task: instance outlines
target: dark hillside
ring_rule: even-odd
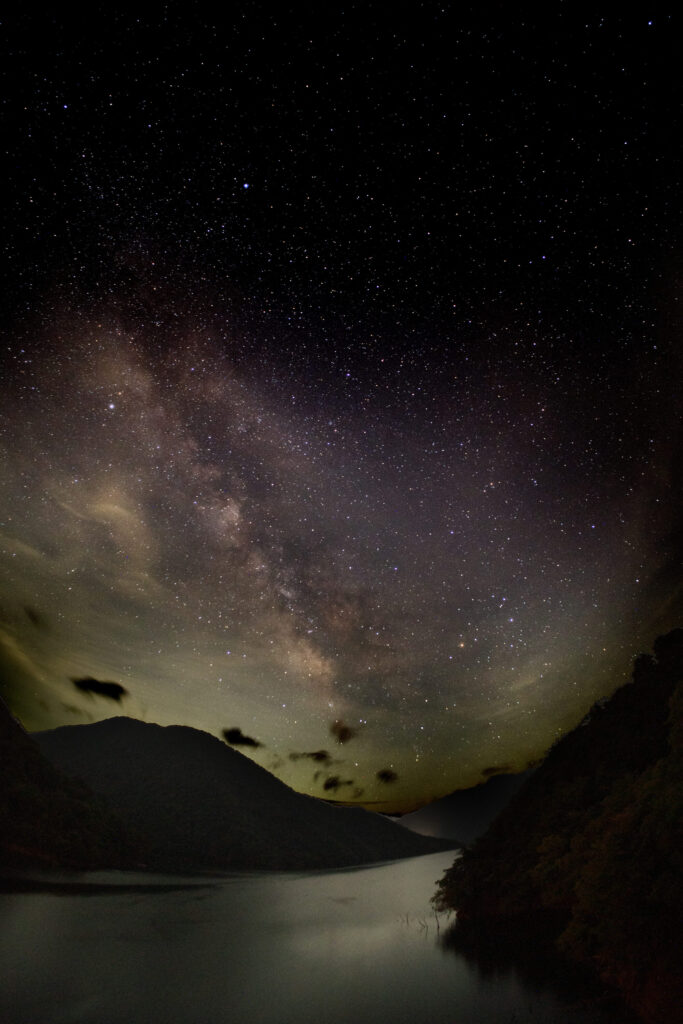
[[[584,721],[552,748],[544,762],[488,831],[445,875],[436,898],[437,905],[458,909],[460,933],[495,928],[496,922],[544,925],[567,955],[596,967],[603,978],[616,985],[648,1022],[676,1021],[683,999],[681,952],[683,943],[683,630],[676,630],[654,642],[654,657],[645,654],[636,659],[632,682],[619,689],[609,701],[598,703]]]
[[[34,735],[42,751],[60,770],[83,779],[106,797],[127,825],[144,833],[150,842],[150,866],[162,870],[253,868],[294,869],[338,867],[423,854],[446,848],[449,844],[415,835],[384,818],[360,809],[336,808],[314,798],[298,794],[249,759],[209,734],[183,726],[162,727],[122,717],[82,726],[70,726]]]
[[[77,869],[81,868],[134,867],[144,855],[138,844],[102,799],[94,794],[85,783],[68,777],[52,765],[43,755],[36,744],[0,701],[0,865]]]

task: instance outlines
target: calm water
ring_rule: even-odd
[[[550,991],[533,991],[512,970],[486,975],[440,943],[448,919],[437,920],[429,904],[436,882],[454,856],[449,852],[366,868],[306,875],[256,874],[206,880],[158,879],[167,882],[188,882],[187,888],[153,889],[149,877],[98,873],[80,877],[82,881],[113,884],[112,890],[59,894],[41,892],[0,894],[0,1019],[10,1024],[84,1022],[95,1024],[262,1022],[269,1024],[375,1024],[380,1021],[440,1024],[594,1024],[605,1019],[595,1010],[569,1003]],[[119,887],[130,882],[148,883],[140,889]]]

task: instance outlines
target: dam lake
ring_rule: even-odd
[[[455,853],[447,852],[353,869],[308,873],[251,873],[184,877],[108,872],[36,877],[34,885],[5,885],[0,893],[0,1019],[11,1024],[218,1024],[236,1021],[264,1024],[422,1024],[623,1024],[627,1016],[543,968],[503,962],[481,962],[453,951],[446,940],[452,916],[435,913],[429,901]]]

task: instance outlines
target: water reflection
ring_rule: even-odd
[[[595,1009],[566,1004],[556,992],[525,980],[518,970],[482,972],[473,959],[455,953],[441,941],[448,921],[435,915],[429,903],[437,881],[453,858],[449,852],[361,869],[302,875],[259,874],[210,879],[159,879],[170,888],[152,889],[149,878],[102,874],[85,876],[79,883],[106,886],[106,891],[58,895],[54,892],[6,893],[0,896],[0,1018],[18,1024],[41,1021],[63,1024],[120,1024],[151,1020],[218,1024],[239,1019],[266,1024],[294,1021],[304,1024],[362,1024],[373,1021],[479,1024],[596,1024],[604,1019]]]
[[[478,975],[484,984],[493,983],[510,974],[517,976],[525,988],[536,993],[551,992],[566,1005],[597,1016],[599,1020],[616,1024],[638,1024],[638,1018],[627,1009],[616,994],[606,991],[597,980],[579,965],[572,964],[557,954],[552,936],[556,933],[555,923],[549,920],[543,925],[538,921],[533,929],[518,922],[507,927],[501,926],[494,931],[486,931],[464,926],[454,921],[444,930],[439,939],[441,946],[466,962]]]

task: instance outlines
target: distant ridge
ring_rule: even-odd
[[[122,716],[87,725],[68,726],[32,735],[43,754],[64,773],[81,778],[106,799],[127,827],[144,835],[147,845],[147,867],[165,871],[244,869],[307,869],[340,867],[420,855],[454,846],[453,842],[419,836],[369,811],[331,806],[315,798],[298,794],[251,760],[205,732],[182,726],[162,727]]]
[[[485,832],[489,825],[512,799],[535,769],[530,769],[518,774],[500,773],[473,787],[455,791],[399,818],[401,825],[423,835],[450,839],[459,844],[469,844]]]

